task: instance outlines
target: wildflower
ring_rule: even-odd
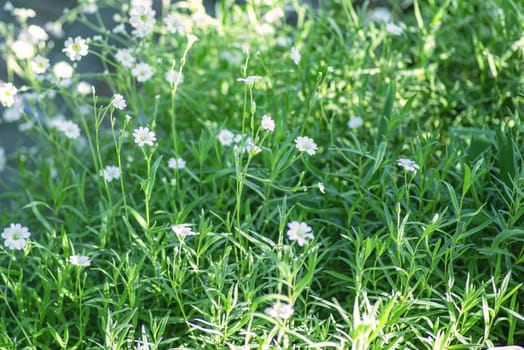
[[[134,66],[136,61],[133,55],[132,54],[130,49],[119,49],[115,54],[115,58],[121,65],[125,67],[130,68]]]
[[[49,59],[46,58],[39,55],[37,55],[31,62],[31,66],[34,73],[39,74],[45,73],[45,72],[49,66]]]
[[[236,82],[242,82],[248,84],[252,84],[257,81],[262,80],[264,79],[260,76],[249,76],[245,78],[237,78]]]
[[[281,47],[286,47],[292,44],[292,39],[288,37],[282,36],[281,36],[277,38],[277,45]]]
[[[126,109],[126,102],[122,95],[118,94],[114,94],[112,99],[111,102],[114,108],[121,110],[123,110],[125,107]]]
[[[181,17],[181,16],[175,13],[169,13],[164,19],[164,23],[168,32],[172,34],[179,32],[179,33],[183,33],[185,27],[184,22]]]
[[[146,37],[152,33],[155,22],[155,11],[149,6],[133,6],[130,11],[130,21],[131,26],[135,28],[132,33],[140,38]]]
[[[275,123],[271,116],[266,114],[262,118],[261,125],[264,130],[268,131],[273,132],[275,128]]]
[[[233,143],[234,135],[232,132],[227,129],[222,129],[218,135],[219,142],[224,146],[229,146]]]
[[[117,25],[112,29],[112,32],[116,34],[123,33],[125,32],[125,25],[122,23],[121,23]]]
[[[245,141],[245,143],[243,147],[242,146],[242,151],[245,152],[256,154],[260,153],[262,150],[258,145],[257,146],[249,136]]]
[[[186,166],[186,161],[181,158],[170,158],[168,162],[168,167],[172,169],[184,169]]]
[[[36,16],[36,12],[32,9],[26,8],[15,8],[13,11],[14,15],[18,17],[21,21],[25,21],[28,18],[32,18]]]
[[[64,49],[62,51],[66,53],[70,60],[74,61],[78,61],[84,56],[88,55],[88,46],[85,39],[78,36],[74,39],[70,37],[66,40]]]
[[[86,95],[90,93],[91,93],[91,87],[92,87],[89,83],[82,81],[81,81],[77,84],[76,89],[76,91],[80,94],[85,96]]]
[[[278,302],[271,307],[266,309],[265,311],[270,317],[277,318],[284,320],[288,319],[293,315],[294,311],[293,307],[291,304]]]
[[[301,56],[297,48],[296,47],[292,47],[290,55],[290,57],[294,62],[297,66],[298,65],[301,59]]]
[[[82,5],[82,11],[87,14],[92,14],[96,13],[97,9],[96,0],[81,0],[80,2]]]
[[[144,82],[150,79],[153,75],[153,71],[151,66],[145,63],[139,63],[133,68],[131,72],[133,76],[135,76],[139,82]]]
[[[269,11],[263,16],[263,20],[268,23],[273,23],[277,22],[282,18],[285,16],[284,11],[279,7],[275,7]]]
[[[400,158],[397,163],[399,167],[400,166],[403,167],[406,171],[415,172],[420,169],[419,165],[415,162],[409,159],[401,158]]]
[[[268,23],[261,23],[255,27],[255,32],[259,35],[263,36],[264,35],[270,35],[275,33],[275,29],[274,26]]]
[[[37,44],[45,41],[48,40],[48,35],[45,30],[41,27],[37,25],[28,25],[27,31],[23,32],[24,33],[20,35],[26,35],[28,40],[33,44]]]
[[[377,22],[383,22],[387,23],[391,21],[392,17],[390,12],[388,8],[382,7],[377,7],[370,13],[369,17],[372,21]]]
[[[156,141],[156,137],[155,133],[149,130],[149,128],[145,127],[141,127],[139,128],[134,130],[133,135],[135,138],[135,142],[139,147],[143,147],[146,144],[150,146],[153,146],[155,141]]]
[[[112,181],[112,180],[116,180],[120,178],[120,170],[117,166],[111,165],[107,165],[105,168],[100,171],[100,174],[108,183]]]
[[[79,137],[80,135],[80,129],[78,125],[71,121],[67,120],[62,122],[60,128],[59,128],[62,133],[67,137],[71,139],[75,139]]]
[[[314,239],[314,235],[310,226],[303,222],[291,221],[293,222],[288,223],[288,228],[287,235],[290,240],[295,241],[300,247],[307,243],[308,240]]]
[[[74,71],[72,66],[68,63],[64,61],[60,61],[53,66],[53,75],[59,80],[70,79],[72,76]]]
[[[192,229],[190,224],[180,224],[176,225],[172,225],[171,228],[177,235],[184,237],[198,235],[198,232],[194,232]]]
[[[12,44],[11,48],[15,54],[17,58],[22,60],[29,59],[33,57],[35,53],[35,49],[33,45],[28,41],[24,40],[17,40]]]
[[[183,82],[184,80],[184,74],[179,72],[175,70],[171,70],[165,73],[165,78],[170,84],[174,84],[178,83],[179,84]]]
[[[386,30],[387,32],[396,36],[403,34],[404,30],[399,26],[393,23],[394,22],[390,22],[386,24]]]
[[[196,36],[190,33],[189,32],[186,36],[188,43],[188,47],[191,47],[195,42],[199,40],[200,39]]]
[[[7,83],[1,86],[0,87],[0,103],[5,107],[11,107],[14,103],[15,101],[14,97],[18,91],[16,87],[11,83]]]
[[[31,234],[27,227],[23,227],[20,223],[11,223],[10,226],[4,229],[1,235],[2,238],[4,238],[4,244],[7,248],[12,249],[20,250],[25,248],[27,244],[27,238],[29,238]]]
[[[87,267],[91,265],[91,262],[89,257],[88,256],[78,255],[73,255],[69,257],[69,262],[73,265],[83,267]]]
[[[60,22],[56,21],[57,22],[47,22],[44,26],[45,30],[46,30],[50,33],[57,38],[62,38],[64,35],[63,28],[62,30],[62,25]]]
[[[363,120],[362,118],[357,116],[358,117],[351,117],[347,124],[349,128],[357,128],[363,125]]]
[[[14,122],[20,120],[24,111],[24,107],[23,102],[17,103],[16,100],[17,100],[15,97],[15,104],[11,107],[10,108],[6,108],[3,113],[3,117],[4,121],[9,122]]]
[[[2,147],[0,147],[0,172],[3,172],[5,170],[6,162],[5,149]]]
[[[299,151],[303,152],[307,152],[310,156],[315,154],[317,149],[317,145],[315,144],[314,140],[306,136],[300,136],[295,139],[296,147]]]
[[[319,190],[323,195],[325,192],[325,187],[323,183],[319,182],[318,185]]]

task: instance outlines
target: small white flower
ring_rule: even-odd
[[[190,47],[197,41],[200,39],[196,36],[190,33],[189,32],[186,36],[188,43],[187,45]]]
[[[382,7],[377,7],[370,13],[369,17],[372,21],[377,22],[384,22],[389,23],[392,19],[392,17],[390,12],[388,8]]]
[[[64,49],[62,51],[66,53],[70,60],[74,61],[78,61],[84,56],[88,55],[88,46],[85,39],[78,36],[74,39],[70,37],[66,40]]]
[[[91,14],[96,13],[97,9],[96,0],[84,0],[79,2],[82,4],[82,10],[84,13]]]
[[[181,158],[170,158],[168,161],[168,167],[172,169],[184,169],[186,166],[186,161]]]
[[[301,59],[301,55],[296,47],[292,47],[290,55],[290,57],[297,66],[300,63]]]
[[[89,257],[88,256],[78,255],[73,255],[69,257],[69,262],[73,265],[83,267],[87,267],[91,265],[91,262]]]
[[[235,81],[240,82],[242,82],[248,84],[252,84],[257,81],[262,80],[263,80],[263,77],[259,76],[249,76],[245,78],[240,77]]]
[[[20,104],[17,103],[15,98],[15,104],[11,107],[10,108],[6,108],[3,113],[3,117],[4,121],[9,122],[15,122],[20,120],[22,116],[24,111],[24,106],[22,101]]]
[[[168,32],[173,34],[176,33],[185,33],[187,25],[188,25],[187,21],[180,15],[176,13],[170,13],[164,18],[164,22],[167,30]]]
[[[415,172],[420,169],[419,165],[415,162],[409,159],[401,158],[400,158],[397,163],[399,167],[400,166],[403,167],[406,171]]]
[[[169,71],[165,73],[165,79],[171,84],[176,84],[178,80],[178,84],[179,84],[183,83],[184,79],[184,74],[179,72],[175,70],[169,70]]]
[[[224,146],[230,146],[233,142],[234,138],[234,134],[230,131],[227,129],[222,129],[218,135],[219,142]]]
[[[49,59],[46,58],[39,55],[37,55],[31,62],[31,67],[34,73],[39,74],[45,73],[45,72],[49,66]]]
[[[78,125],[71,121],[67,120],[62,123],[60,129],[64,134],[67,137],[71,139],[75,139],[79,137],[80,135],[80,128]]]
[[[88,83],[84,81],[81,81],[77,84],[76,89],[76,90],[79,94],[84,96],[90,93],[91,93],[91,85]]]
[[[138,82],[144,82],[150,79],[153,75],[153,71],[151,66],[146,63],[139,63],[131,71],[132,75],[136,77]]]
[[[270,317],[277,318],[284,320],[288,319],[292,316],[294,312],[293,305],[286,303],[277,302],[271,307],[266,309],[265,311]]]
[[[53,75],[59,80],[69,79],[72,77],[74,70],[72,66],[68,63],[64,61],[61,61],[56,63],[53,67]]]
[[[121,65],[125,67],[130,68],[134,66],[136,61],[135,57],[132,55],[132,51],[129,49],[118,49],[115,54],[115,58]]]
[[[192,229],[190,224],[180,224],[176,225],[172,225],[171,228],[177,235],[184,237],[198,235],[198,232],[194,232]]]
[[[0,87],[0,103],[5,107],[10,107],[15,103],[15,99],[14,98],[18,91],[16,87],[11,83],[7,83],[1,86]]]
[[[271,132],[273,132],[275,128],[275,123],[271,116],[266,114],[262,118],[261,125],[264,130]]]
[[[358,117],[351,117],[347,124],[349,128],[358,128],[363,125],[363,120],[362,118],[357,116]]]
[[[126,102],[122,95],[118,94],[114,94],[112,99],[111,102],[114,108],[121,110],[122,110],[127,107]]]
[[[149,128],[145,127],[141,127],[139,128],[134,130],[133,135],[135,138],[135,142],[139,147],[143,147],[146,144],[150,146],[153,146],[155,141],[156,141],[156,137],[155,133],[149,130]]]
[[[317,145],[315,144],[314,140],[306,136],[300,136],[295,139],[296,147],[299,151],[303,152],[307,152],[310,156],[315,154],[317,149]]]
[[[104,177],[104,178],[108,183],[112,181],[112,180],[116,180],[120,178],[120,170],[117,166],[111,165],[107,165],[105,168],[100,171],[100,175]]]
[[[9,227],[5,228],[0,236],[5,240],[4,244],[7,248],[12,249],[20,250],[25,248],[27,244],[27,238],[29,238],[31,234],[27,227],[23,227],[20,223],[11,223]]]
[[[17,40],[12,44],[11,48],[15,54],[17,58],[21,59],[22,60],[29,59],[33,57],[35,53],[35,49],[31,42],[24,40]]]
[[[292,241],[296,241],[299,246],[301,247],[307,243],[307,241],[314,239],[314,235],[310,226],[309,226],[304,222],[291,221],[293,222],[288,223],[288,229],[287,234],[288,238]]]
[[[116,34],[123,33],[125,32],[125,27],[124,23],[121,23],[117,25],[112,29],[112,32]]]
[[[155,11],[151,7],[147,6],[133,6],[130,11],[130,19],[129,21],[132,27],[134,27],[133,34],[140,38],[146,37],[152,33],[155,23]]]
[[[323,195],[325,192],[325,187],[323,183],[319,182],[318,185],[319,190]]]
[[[391,34],[397,36],[402,35],[404,32],[403,28],[397,25],[392,22],[390,22],[386,24],[386,31]]]

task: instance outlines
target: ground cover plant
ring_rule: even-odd
[[[521,349],[524,344],[524,218],[523,122],[524,4],[513,0],[408,0],[383,3],[336,0],[313,4],[276,0],[222,1],[207,7],[200,1],[83,0],[44,27],[36,24],[39,13],[7,1],[2,10],[10,20],[0,23],[4,78],[0,85],[3,127],[15,125],[31,142],[6,145],[0,136],[0,233],[0,349]],[[73,24],[83,26],[83,32],[71,34]]]

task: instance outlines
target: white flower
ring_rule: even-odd
[[[272,24],[266,23],[262,23],[257,25],[256,24],[255,31],[256,33],[261,36],[267,35],[271,35],[275,33],[275,28]]]
[[[363,120],[362,118],[357,116],[358,117],[351,117],[347,124],[349,128],[357,128],[363,125]]]
[[[47,41],[48,40],[48,36],[45,30],[41,27],[37,25],[36,25],[31,24],[27,29],[27,34],[28,38],[27,38],[32,44],[36,44]]]
[[[275,128],[275,123],[271,116],[266,114],[262,118],[261,125],[264,130],[268,131],[273,132]]]
[[[84,96],[90,93],[91,93],[91,91],[92,85],[84,81],[80,81],[77,85],[76,87],[76,91],[80,94]]]
[[[130,21],[131,26],[135,28],[132,33],[138,37],[142,38],[148,36],[153,32],[153,28],[155,24],[155,11],[151,7],[147,6],[133,6],[130,11]]]
[[[68,63],[64,61],[60,61],[53,66],[53,73],[55,77],[59,80],[68,79],[72,77],[74,71],[72,66]]]
[[[292,43],[292,39],[288,37],[283,36],[279,36],[277,39],[277,45],[281,47],[285,47],[291,45]]]
[[[121,65],[125,67],[130,68],[134,66],[136,61],[134,56],[132,54],[130,49],[119,49],[115,54],[115,58]]]
[[[112,180],[116,180],[120,178],[120,170],[117,166],[111,165],[107,165],[105,168],[100,171],[100,175],[104,177],[104,178],[108,183],[112,181]]]
[[[46,30],[50,33],[57,38],[62,38],[64,35],[62,24],[58,21],[54,22],[47,22],[44,26],[45,30]]]
[[[181,158],[170,158],[168,161],[168,167],[172,169],[184,169],[186,166],[186,161]]]
[[[396,36],[402,35],[404,31],[403,28],[397,25],[392,22],[390,22],[386,24],[386,30],[387,32]]]
[[[27,227],[23,227],[20,223],[11,223],[10,226],[4,229],[1,235],[2,238],[4,238],[4,244],[7,248],[12,249],[20,250],[26,247],[27,243],[27,238],[29,238],[31,234]]]
[[[6,108],[3,113],[3,117],[4,121],[9,122],[14,122],[20,120],[22,116],[24,111],[24,107],[23,102],[19,103],[17,103],[15,98],[15,104],[11,107],[10,108]]]
[[[315,144],[314,140],[306,136],[300,136],[295,139],[296,147],[299,151],[303,152],[307,152],[310,156],[315,154],[317,149],[317,145]]]
[[[121,110],[122,110],[127,107],[126,102],[122,95],[118,94],[114,94],[112,99],[111,102],[114,108]]]
[[[29,59],[33,57],[35,53],[35,49],[33,45],[28,41],[24,40],[18,40],[12,44],[11,48],[15,54],[17,58],[21,59],[22,60]]]
[[[86,267],[90,266],[91,264],[90,258],[88,256],[78,255],[74,255],[69,257],[69,262],[73,265],[77,266]]]
[[[176,84],[178,80],[178,84],[182,83],[184,80],[184,74],[179,72],[175,70],[169,70],[169,71],[165,73],[165,79],[171,84]]]
[[[298,65],[301,59],[301,55],[296,47],[292,47],[290,55],[290,57],[294,62],[297,66]]]
[[[233,143],[234,135],[232,132],[227,129],[222,129],[218,135],[219,142],[224,146],[229,146]]]
[[[262,80],[263,80],[263,77],[259,76],[249,76],[245,78],[240,77],[235,81],[240,82],[242,82],[248,84],[252,84],[257,81]]]
[[[14,98],[18,91],[16,87],[11,83],[7,83],[1,86],[0,87],[0,103],[5,107],[10,107],[15,103],[15,99]]]
[[[139,128],[134,130],[133,135],[135,138],[135,142],[139,147],[143,147],[146,144],[150,146],[153,146],[155,141],[156,141],[156,137],[155,133],[149,130],[149,128],[145,127],[141,127]]]
[[[401,158],[400,158],[397,163],[399,167],[400,166],[403,167],[406,171],[415,172],[420,169],[419,165],[415,162],[409,159]]]
[[[369,17],[372,21],[377,22],[385,22],[387,23],[391,21],[392,17],[390,12],[388,8],[382,7],[377,7],[370,13]]]
[[[190,47],[197,41],[200,39],[196,36],[190,33],[189,32],[186,36],[188,43],[187,45]]]
[[[292,241],[296,241],[300,247],[307,243],[308,240],[314,239],[314,235],[310,226],[303,222],[291,221],[293,222],[288,223],[288,229],[287,234],[288,238]]]
[[[282,18],[283,18],[285,14],[281,7],[275,7],[269,11],[263,16],[263,20],[268,23],[274,23],[278,21]]]
[[[293,305],[286,303],[277,302],[271,307],[266,309],[265,311],[270,317],[277,318],[285,320],[290,318],[293,314],[294,312]]]
[[[82,10],[84,13],[91,14],[96,13],[97,9],[96,0],[81,0],[80,2],[82,5]]]
[[[64,134],[67,137],[71,139],[75,139],[79,137],[80,135],[80,129],[78,125],[71,121],[67,120],[68,121],[63,121],[63,122],[60,127],[60,129]]]
[[[190,224],[179,224],[177,225],[172,225],[171,228],[177,235],[185,237],[190,236],[198,235],[198,232],[194,232],[192,229]]]
[[[249,136],[248,138],[246,138],[244,146],[241,150],[244,152],[246,152],[256,154],[260,153],[262,150],[258,145],[257,146]]]
[[[70,37],[66,40],[64,49],[62,51],[66,53],[70,60],[74,61],[78,61],[84,56],[88,55],[88,46],[85,39],[78,36],[74,39]]]
[[[131,72],[133,76],[135,76],[139,82],[144,82],[150,79],[153,75],[153,71],[151,66],[146,63],[139,63],[133,68]]]
[[[112,29],[112,32],[116,34],[123,33],[125,32],[125,27],[124,23],[121,23],[117,25]]]
[[[166,28],[168,32],[173,34],[178,32],[179,33],[184,33],[186,30],[186,24],[187,22],[183,17],[176,13],[170,13],[164,18],[164,22],[166,26]]]
[[[5,149],[2,147],[0,147],[0,172],[3,172],[5,170],[6,162]]]
[[[323,195],[325,192],[325,187],[323,183],[319,182],[318,185],[319,190]]]
[[[39,55],[37,55],[31,62],[31,66],[34,73],[39,74],[45,73],[45,72],[49,66],[49,59],[46,58]]]

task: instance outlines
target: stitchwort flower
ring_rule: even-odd
[[[111,165],[107,165],[105,168],[100,171],[100,174],[108,183],[112,181],[112,180],[116,180],[120,178],[120,170],[117,166]]]
[[[143,147],[145,145],[153,146],[155,141],[156,141],[156,134],[148,128],[146,127],[141,127],[139,128],[134,130],[133,135],[135,138],[135,142],[139,147]]]
[[[295,141],[296,147],[299,151],[309,153],[307,154],[312,155],[316,154],[317,146],[313,139],[310,138],[306,136],[300,136],[295,139]]]
[[[288,229],[287,234],[288,238],[292,241],[296,241],[300,247],[306,244],[310,240],[314,239],[314,235],[310,226],[303,222],[291,221],[293,222],[288,223]]]
[[[419,165],[415,162],[409,159],[401,158],[397,161],[398,166],[402,167],[403,168],[407,171],[415,173],[416,171],[420,169]]]
[[[168,161],[168,167],[172,169],[184,169],[186,166],[186,161],[181,158],[170,158]]]
[[[294,312],[293,306],[292,304],[277,302],[271,307],[266,309],[265,313],[269,315],[270,317],[277,318],[284,320],[288,319],[292,316]]]
[[[190,224],[178,224],[176,225],[172,225],[171,228],[173,232],[179,236],[185,237],[190,236],[198,235],[198,232],[194,232],[192,229]]]
[[[112,99],[111,102],[114,108],[121,110],[125,109],[127,105],[126,106],[126,102],[122,95],[118,94],[114,94]]]
[[[7,83],[1,86],[0,87],[0,103],[5,107],[11,107],[15,102],[14,96],[15,96],[18,90],[17,89],[12,83]]]
[[[271,132],[273,132],[275,128],[275,123],[271,116],[266,114],[262,118],[261,125],[264,130]]]
[[[11,223],[10,226],[4,229],[1,235],[2,238],[4,238],[4,245],[8,248],[14,250],[21,250],[25,248],[27,244],[27,238],[29,238],[31,234],[27,228],[18,223]]]
[[[88,256],[78,255],[74,255],[69,257],[69,262],[73,265],[83,267],[87,267],[91,265],[91,262],[89,257]]]
[[[84,56],[88,55],[88,46],[85,39],[78,36],[74,39],[70,37],[66,40],[64,49],[62,51],[68,56],[70,60],[74,61],[78,61]]]

